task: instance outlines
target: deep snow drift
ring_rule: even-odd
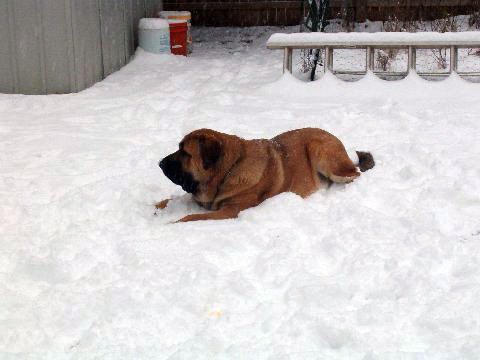
[[[413,75],[399,82],[384,82],[370,74],[360,82],[344,83],[329,75],[314,83],[305,83],[290,76],[281,77],[282,55],[265,49],[265,41],[275,28],[197,30],[193,57],[153,56],[140,51],[129,66],[81,94],[54,96],[0,95],[0,359],[346,359],[351,360],[478,359],[480,344],[480,129],[480,86],[455,77],[439,82],[426,82]],[[231,220],[170,224],[174,220],[200,209],[182,191],[163,176],[156,162],[175,149],[182,136],[193,129],[207,127],[249,138],[273,136],[285,130],[307,126],[322,127],[339,137],[350,150],[371,150],[378,165],[350,185],[335,185],[304,200],[290,193],[277,196]],[[175,200],[155,217],[153,203],[173,195]]]

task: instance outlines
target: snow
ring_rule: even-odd
[[[169,24],[168,20],[156,18],[141,18],[139,24],[139,29],[148,30],[169,29]]]
[[[400,45],[412,45],[419,44],[440,45],[448,44],[457,45],[466,44],[480,46],[480,31],[464,31],[462,32],[448,32],[444,33],[432,32],[419,32],[415,33],[403,32],[380,32],[368,33],[364,32],[336,33],[324,33],[320,32],[314,33],[294,33],[290,34],[280,33],[276,33],[271,35],[267,42],[267,46],[283,46],[286,44],[295,44],[298,46],[315,43],[323,43],[331,45],[351,45],[351,43],[362,45],[387,45],[391,44]]]
[[[0,318],[0,359],[279,359],[418,360],[477,359],[480,346],[480,169],[479,86],[454,76],[439,82],[428,82],[413,74],[397,82],[385,82],[370,74],[358,82],[341,82],[330,74],[311,84],[300,80],[301,74],[281,76],[282,56],[265,48],[267,37],[281,29],[268,27],[247,29],[195,29],[193,56],[151,55],[139,49],[131,64],[80,94],[40,96],[0,95]],[[239,219],[171,224],[186,214],[201,211],[180,188],[171,183],[160,171],[157,160],[176,150],[181,137],[195,128],[207,127],[248,138],[271,137],[285,130],[310,126],[320,127],[338,136],[349,150],[371,150],[377,165],[352,184],[334,186],[305,199],[286,192],[240,214]],[[173,195],[173,202],[155,216],[152,204]]]
[[[170,18],[182,17],[186,18],[190,18],[191,16],[191,15],[190,11],[167,11],[163,10],[158,12],[159,17],[167,19]]]

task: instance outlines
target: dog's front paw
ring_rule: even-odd
[[[161,201],[156,204],[155,203],[155,207],[156,211],[152,214],[155,216],[159,215],[157,210],[161,210],[165,208],[168,204],[168,202],[172,199],[166,199],[162,201]]]
[[[155,208],[158,209],[163,209],[167,206],[169,201],[170,201],[170,199],[166,199],[162,201],[161,201],[156,204],[155,203]]]

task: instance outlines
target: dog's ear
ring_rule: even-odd
[[[200,136],[198,140],[200,149],[200,154],[203,164],[204,169],[207,170],[214,166],[220,158],[222,150],[222,145],[218,140],[213,137],[209,136]]]

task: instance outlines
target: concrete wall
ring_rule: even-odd
[[[161,6],[162,0],[0,0],[0,93],[43,94],[79,92],[119,69],[128,62],[138,43],[137,36],[138,20],[143,17],[153,17]]]

